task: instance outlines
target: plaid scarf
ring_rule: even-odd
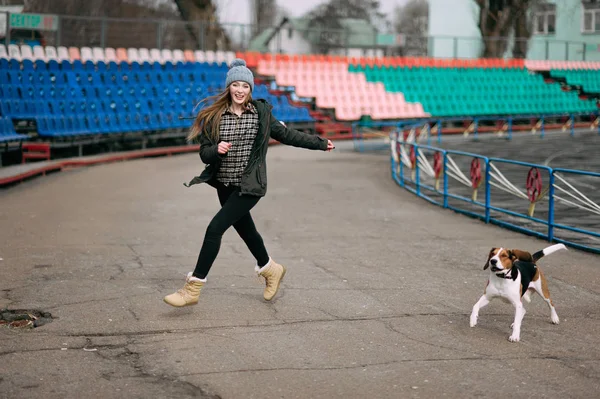
[[[222,159],[220,168],[217,174],[217,179],[224,184],[237,185],[241,185],[241,176],[249,160],[251,153],[254,141],[258,131],[258,112],[254,105],[250,103],[240,117],[228,109],[224,111],[221,117],[220,128],[220,140],[234,144],[229,150],[227,156]]]

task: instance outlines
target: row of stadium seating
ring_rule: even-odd
[[[266,76],[273,76],[278,86],[293,87],[297,96],[301,98],[314,98],[317,107],[334,109],[336,119],[342,121],[352,121],[360,119],[364,115],[368,115],[375,119],[390,119],[423,118],[431,115],[423,110],[421,103],[407,101],[401,93],[392,93],[385,90],[384,84],[368,82],[364,75],[348,72],[348,64],[339,62],[333,63],[322,63],[318,61],[297,63],[290,61],[291,68],[287,68],[286,62],[270,62],[264,60],[258,63],[257,73]]]
[[[148,122],[150,127],[164,126],[183,129],[191,122],[178,117],[191,115],[199,101],[222,88],[229,61],[236,56],[246,59],[249,65],[255,63],[257,76],[273,77],[277,85],[292,89],[294,97],[314,99],[318,108],[332,109],[337,120],[354,121],[366,116],[376,119],[397,119],[452,116],[597,111],[595,100],[580,100],[574,92],[563,92],[558,85],[545,83],[541,75],[529,72],[528,67],[541,69],[558,67],[585,70],[591,75],[600,67],[599,63],[534,63],[522,60],[447,60],[413,57],[391,57],[295,56],[223,52],[205,52],[186,50],[74,48],[8,45],[8,50],[0,45],[0,113],[2,117],[37,119],[44,134],[52,135],[99,130],[109,132],[111,127],[143,128],[142,121]],[[286,96],[278,97],[270,95],[265,85],[256,84],[254,98],[265,98],[273,103],[276,116],[286,122],[314,122],[307,109],[290,106]]]
[[[133,71],[128,69],[105,71],[72,68],[79,60],[48,61],[36,60],[37,63],[49,64],[54,61],[60,68],[53,71],[43,68],[23,69],[25,61],[18,62],[22,69],[11,69],[0,70],[0,116],[16,120],[31,119],[37,121],[40,136],[56,136],[91,133],[112,133],[121,128],[125,131],[143,130],[146,122],[146,130],[175,129],[188,128],[191,123],[190,117],[196,112],[198,103],[209,96],[217,94],[222,90],[228,68],[224,63],[191,62],[179,63],[169,70],[163,68]],[[264,84],[256,84],[253,97],[267,99],[274,107],[273,112],[277,118],[287,123],[310,123],[314,121],[307,108],[292,106],[285,97],[271,95]]]
[[[358,73],[364,73],[368,81],[383,82],[387,91],[402,92],[407,101],[422,103],[425,110],[437,116],[450,116],[502,114],[578,112],[592,112],[598,109],[595,100],[580,100],[576,92],[564,92],[559,85],[545,83],[541,75],[518,68],[509,69],[491,68],[486,69],[474,68],[449,68],[365,67],[350,65],[350,71]]]
[[[600,69],[600,62],[592,61],[566,61],[544,60],[526,60],[523,65],[528,69],[532,71],[539,71],[562,70],[594,70],[596,71]]]
[[[191,50],[182,50],[134,48],[115,48],[84,47],[80,48],[74,47],[34,46],[9,44],[8,49],[4,44],[0,44],[0,58],[22,61],[26,60],[35,61],[39,60],[44,61],[80,61],[84,63],[88,61],[96,62],[136,62],[140,63],[147,62],[152,63],[157,62],[161,64],[183,62],[203,62],[220,64],[224,63],[228,65],[236,56],[235,52]]]

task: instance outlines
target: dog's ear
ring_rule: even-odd
[[[497,248],[496,249],[495,247],[491,249],[488,255],[487,260],[483,268],[483,270],[486,270],[489,266],[489,262],[490,260]]]
[[[533,263],[533,259],[532,255],[529,252],[517,249],[513,249],[509,251],[512,254],[511,259],[514,262],[516,260]]]
[[[513,250],[507,250],[507,255],[510,260],[514,263],[515,260],[517,260],[517,257]]]

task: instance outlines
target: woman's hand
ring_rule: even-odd
[[[328,140],[327,147],[326,151],[330,151],[334,149],[335,147],[331,140]]]
[[[217,150],[218,154],[223,155],[227,153],[231,147],[232,145],[232,143],[224,142],[219,142],[218,145]]]

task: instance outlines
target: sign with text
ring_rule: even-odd
[[[49,14],[10,14],[9,25],[11,28],[36,30],[53,31],[58,31],[58,16]]]

